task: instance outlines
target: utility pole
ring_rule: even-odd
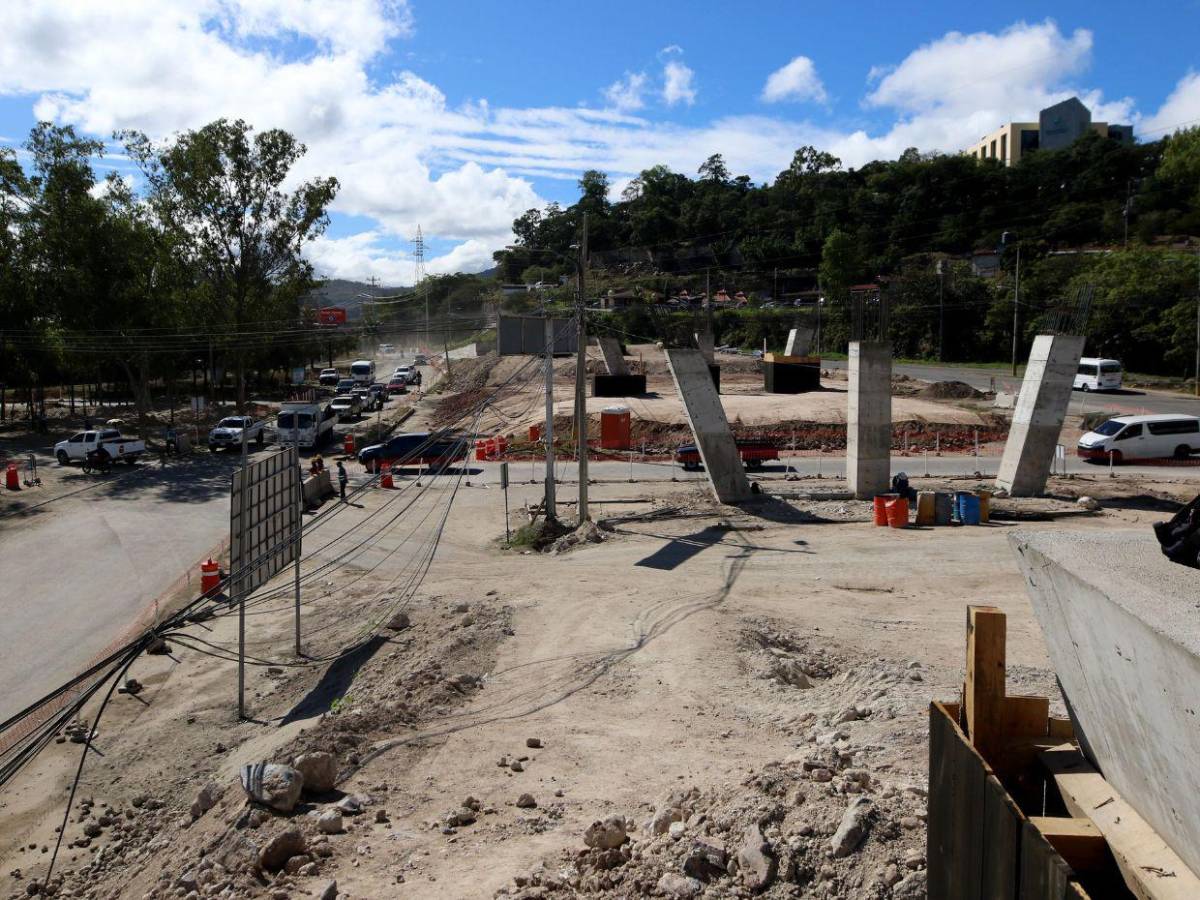
[[[939,259],[936,264],[936,271],[938,276],[939,288],[939,327],[938,360],[941,363],[944,359],[944,267],[945,260]]]
[[[547,523],[557,519],[555,496],[554,469],[553,402],[553,356],[555,335],[553,319],[545,305],[544,294],[541,301],[544,319],[545,389],[545,420],[544,431],[545,449],[545,484],[544,513]]]
[[[1014,378],[1017,374],[1017,361],[1019,330],[1019,310],[1020,270],[1020,243],[1018,243],[1016,253],[1014,296],[1013,313],[1013,332],[1011,374]]]
[[[1194,394],[1200,398],[1200,247],[1197,247],[1197,333]]]
[[[588,253],[588,221],[586,211],[582,219],[582,234],[577,265],[577,351],[575,393],[575,416],[578,445],[578,472],[579,486],[578,521],[581,525],[589,520],[588,495],[588,453],[586,395],[586,347],[587,341],[586,318],[586,273]]]
[[[295,652],[297,657],[302,656],[301,635],[301,578],[300,563],[302,552],[303,517],[304,507],[303,471],[300,459],[298,417],[293,413],[293,427],[297,485],[296,511],[294,579],[295,627]]]
[[[238,605],[238,717],[239,721],[246,719],[245,710],[245,608],[247,576],[246,529],[248,486],[248,480],[246,475],[247,453],[247,438],[245,426],[241,432],[241,488],[238,505],[238,532],[236,536],[240,572],[231,572],[232,583],[235,587],[235,594]]]

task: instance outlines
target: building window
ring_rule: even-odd
[[[997,156],[997,143],[994,139],[990,143],[990,157],[994,160]]]
[[[1001,136],[1000,141],[1000,157],[1002,162],[1007,162],[1008,156],[1008,137],[1006,134]]]

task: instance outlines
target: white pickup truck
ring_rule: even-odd
[[[138,457],[146,451],[145,442],[129,437],[123,437],[118,429],[104,429],[82,431],[63,441],[58,442],[54,447],[55,455],[60,465],[66,465],[71,462],[82,462],[90,451],[101,449],[114,461],[122,461],[132,466]]]
[[[244,430],[246,443],[254,442],[260,448],[264,443],[267,420],[255,420],[248,416],[234,416],[223,418],[208,434],[208,446],[211,452],[221,449],[240,449]]]

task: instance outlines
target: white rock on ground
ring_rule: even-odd
[[[283,812],[289,812],[294,808],[300,797],[304,783],[303,777],[300,772],[290,766],[262,762],[243,766],[241,772],[241,782],[244,789],[251,798],[258,802]]]
[[[857,797],[846,810],[836,831],[830,841],[830,847],[834,857],[844,857],[855,851],[869,830],[869,819],[873,806],[872,801],[865,797]]]

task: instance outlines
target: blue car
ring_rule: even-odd
[[[390,463],[393,467],[423,465],[446,466],[460,460],[466,460],[470,447],[470,442],[465,436],[443,433],[416,432],[397,435],[383,443],[366,447],[359,452],[358,459],[370,473],[378,471],[382,463]]]

